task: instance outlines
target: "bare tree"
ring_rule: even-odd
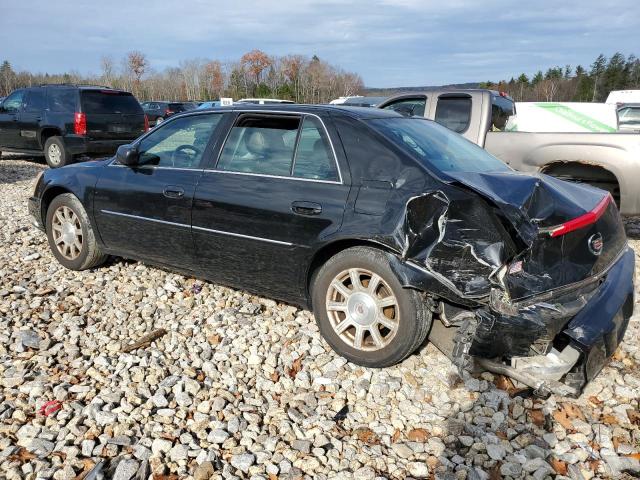
[[[108,86],[113,86],[113,80],[115,76],[114,63],[113,57],[107,56],[103,56],[101,59],[102,81]]]
[[[252,75],[256,85],[259,85],[262,72],[273,64],[272,59],[265,53],[260,50],[255,49],[243,55],[240,60],[241,65]]]

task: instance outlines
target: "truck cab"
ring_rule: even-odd
[[[421,116],[441,124],[480,146],[516,170],[531,173],[540,172],[566,180],[589,184],[610,192],[623,215],[640,215],[640,192],[635,184],[640,174],[640,135],[632,133],[560,132],[541,132],[509,131],[508,126],[509,117],[516,115],[516,104],[506,93],[485,89],[434,89],[422,92],[396,95],[379,104],[378,108],[394,110],[406,116]]]

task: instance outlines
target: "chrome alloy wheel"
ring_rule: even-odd
[[[327,313],[332,327],[340,339],[352,348],[363,351],[374,351],[386,347],[394,338],[398,330],[400,318],[398,302],[393,292],[380,276],[368,270],[360,268],[351,268],[340,273],[332,280],[327,291],[326,302]]]
[[[53,143],[48,147],[47,153],[51,164],[55,165],[59,165],[61,162],[62,156],[62,152],[60,148],[57,144]]]
[[[81,254],[83,243],[83,236],[81,224],[78,215],[69,207],[62,205],[54,213],[51,224],[53,237],[55,245],[61,255],[70,260],[76,259]]]

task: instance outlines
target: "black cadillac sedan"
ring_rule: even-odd
[[[481,369],[505,374],[545,395],[551,392],[576,395],[596,375],[621,342],[633,309],[634,253],[629,249],[618,210],[606,192],[584,185],[568,183],[547,176],[518,173],[467,140],[429,120],[403,117],[391,111],[328,106],[240,106],[234,108],[196,111],[174,116],[130,145],[121,147],[113,159],[78,164],[42,173],[28,205],[37,225],[46,232],[51,250],[60,263],[73,271],[97,267],[110,255],[132,258],[311,308],[323,336],[333,349],[354,363],[381,368],[403,360],[428,338],[462,369]]]

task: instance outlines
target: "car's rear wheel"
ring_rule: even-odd
[[[327,261],[318,271],[312,282],[312,299],[314,315],[322,335],[335,351],[356,364],[372,367],[385,367],[400,362],[414,351],[425,339],[431,324],[431,313],[425,304],[423,296],[415,290],[403,288],[390,266],[388,254],[377,249],[366,247],[353,247],[340,252]]]
[[[72,162],[72,156],[67,151],[61,137],[53,136],[46,140],[44,148],[45,159],[50,168],[59,168]]]
[[[46,221],[46,230],[50,248],[57,260],[65,267],[72,270],[83,270],[100,265],[107,259],[107,255],[102,253],[96,241],[95,235],[86,212],[80,201],[72,194],[61,194],[53,199],[47,210]]]

